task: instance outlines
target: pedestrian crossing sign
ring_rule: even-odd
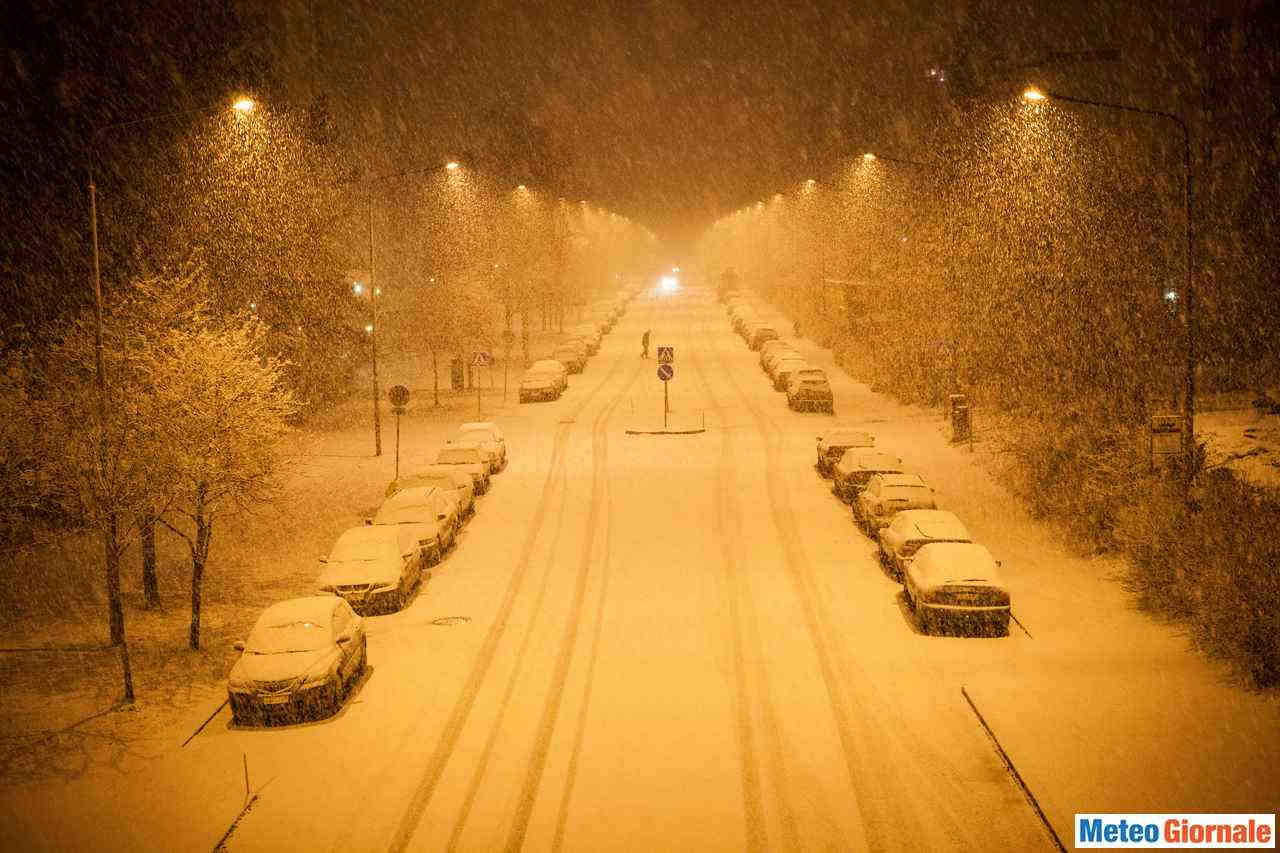
[[[674,351],[672,346],[660,346],[656,348],[657,358],[657,362],[661,364],[669,364],[674,362]]]

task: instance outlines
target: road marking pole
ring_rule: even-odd
[[[962,686],[961,693],[976,717],[979,723],[992,742],[999,756],[1049,834],[1056,848],[1063,853],[1066,853],[1066,848],[1029,787],[1017,770],[1012,761],[1001,745],[990,727],[979,711],[966,689]]]

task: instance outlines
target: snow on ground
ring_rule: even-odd
[[[1196,413],[1196,434],[1208,443],[1208,464],[1224,464],[1256,485],[1280,489],[1280,415],[1264,414],[1255,408]]]
[[[11,848],[210,849],[243,804],[245,765],[258,800],[234,831],[231,849],[485,849],[514,844],[540,849],[741,849],[747,846],[855,849],[1033,849],[1048,841],[959,692],[966,688],[1065,838],[1074,810],[1260,810],[1280,800],[1280,701],[1233,686],[1174,630],[1138,612],[1118,582],[1121,566],[1111,560],[1079,557],[1055,529],[1031,519],[988,473],[983,448],[952,447],[937,413],[896,404],[843,374],[826,351],[800,340],[802,352],[832,376],[839,422],[867,428],[925,479],[1003,563],[1021,629],[1004,638],[924,637],[863,534],[812,467],[815,437],[833,418],[789,412],[711,298],[696,292],[637,301],[561,401],[521,406],[485,398],[508,437],[512,460],[451,553],[404,612],[369,619],[370,672],[336,718],[295,726],[238,730],[223,710],[187,748],[178,745],[219,702],[231,647],[265,603],[308,591],[317,557],[340,531],[376,506],[394,465],[394,422],[384,422],[384,456],[373,460],[367,423],[305,436],[290,493],[275,514],[221,527],[215,544],[206,653],[181,653],[181,553],[166,542],[166,614],[131,614],[130,630],[148,679],[138,711],[92,719],[57,770],[8,775],[0,796],[0,843]],[[112,669],[100,656],[59,659],[59,681],[36,678],[14,693],[7,669],[2,723],[27,730],[42,725],[39,709],[65,702],[64,686],[92,680],[78,704],[95,712],[110,703]],[[625,428],[661,416],[661,385],[634,345],[643,329],[678,349],[670,402],[678,418],[706,418],[708,433],[688,436],[626,436]],[[413,410],[402,422],[401,469],[429,461],[449,427],[471,414],[461,395],[441,414],[421,408],[417,382]],[[63,601],[85,634],[101,619],[100,605],[87,595]],[[4,622],[7,640],[58,622],[54,605],[43,616]],[[47,720],[52,729],[80,718],[57,710]]]

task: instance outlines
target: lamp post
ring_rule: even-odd
[[[1186,331],[1185,350],[1185,385],[1183,405],[1183,433],[1182,437],[1186,483],[1190,485],[1194,469],[1195,440],[1194,431],[1196,382],[1196,323],[1194,310],[1193,233],[1192,207],[1193,189],[1189,130],[1184,120],[1172,113],[1127,105],[1096,101],[1062,94],[1048,90],[1029,88],[1023,94],[1024,99],[1033,103],[1051,99],[1117,111],[1158,117],[1173,122],[1181,132],[1183,144],[1184,176],[1183,192],[1185,228],[1186,279],[1183,307]]]
[[[98,449],[100,472],[104,477],[108,467],[107,386],[104,367],[103,308],[95,173],[97,145],[102,135],[111,130],[156,123],[193,115],[209,115],[222,112],[224,107],[178,111],[109,124],[97,128],[90,135],[86,168],[89,199],[95,317],[94,335],[98,425],[99,431]],[[107,587],[111,641],[119,646],[124,684],[124,702],[133,703],[134,695],[128,647],[124,634],[123,611],[119,580],[118,554],[107,554]],[[112,509],[107,516],[108,534],[113,541],[106,546],[109,550],[115,547],[118,519],[116,512]],[[233,102],[231,109],[246,114],[254,109],[254,102],[246,97]]]
[[[380,288],[376,285],[375,272],[374,188],[375,184],[403,177],[434,172],[441,168],[437,165],[421,167],[370,177],[366,182],[368,189],[367,231],[369,264],[368,277],[371,320],[366,332],[370,335],[373,388],[373,415],[375,439],[375,456],[381,456],[380,395],[377,365],[377,323],[376,306]],[[461,168],[459,162],[451,160],[442,167],[449,172],[455,172]]]

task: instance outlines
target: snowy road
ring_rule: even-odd
[[[12,813],[38,825],[40,802],[59,822],[18,831],[26,846],[66,847],[90,837],[100,850],[155,846],[163,827],[178,827],[163,848],[207,850],[235,816],[245,766],[258,799],[232,832],[229,850],[431,850],[1052,849],[1052,841],[960,693],[965,686],[1005,744],[1059,834],[1068,840],[1072,811],[1256,811],[1276,803],[1280,716],[1275,699],[1237,690],[1172,632],[1134,611],[1106,566],[1075,557],[982,473],[965,450],[947,446],[934,417],[873,394],[832,367],[830,355],[805,343],[806,354],[833,374],[838,421],[870,428],[880,446],[903,457],[1004,561],[1020,628],[1003,638],[925,637],[918,632],[874,550],[813,468],[814,437],[832,418],[789,412],[713,300],[691,293],[637,300],[561,401],[523,406],[503,422],[512,458],[451,553],[404,612],[369,619],[369,674],[336,718],[299,726],[237,730],[224,709],[189,746],[163,756],[142,775],[88,777],[62,787],[24,789],[9,800]],[[671,399],[677,423],[707,423],[706,434],[683,436],[628,436],[625,429],[660,419],[662,392],[651,361],[637,359],[641,331],[677,351]],[[404,438],[408,460],[430,455],[437,427],[410,422]]]
[[[1044,848],[1049,841],[960,696],[951,665],[957,657],[981,667],[1001,667],[1026,639],[937,639],[918,636],[872,550],[812,468],[812,433],[823,417],[788,413],[714,303],[684,296],[636,303],[565,397],[556,404],[522,407],[523,423],[504,424],[514,456],[461,543],[406,612],[372,620],[369,678],[352,706],[334,721],[282,731],[215,730],[208,738],[247,753],[251,768],[272,780],[232,837],[231,849],[272,849],[286,845],[336,849],[487,849]],[[630,409],[657,401],[654,362],[637,359],[634,344],[645,326],[677,351],[676,411],[705,410],[709,431],[701,436],[626,436]],[[432,618],[468,615],[464,626],[436,627]]]

